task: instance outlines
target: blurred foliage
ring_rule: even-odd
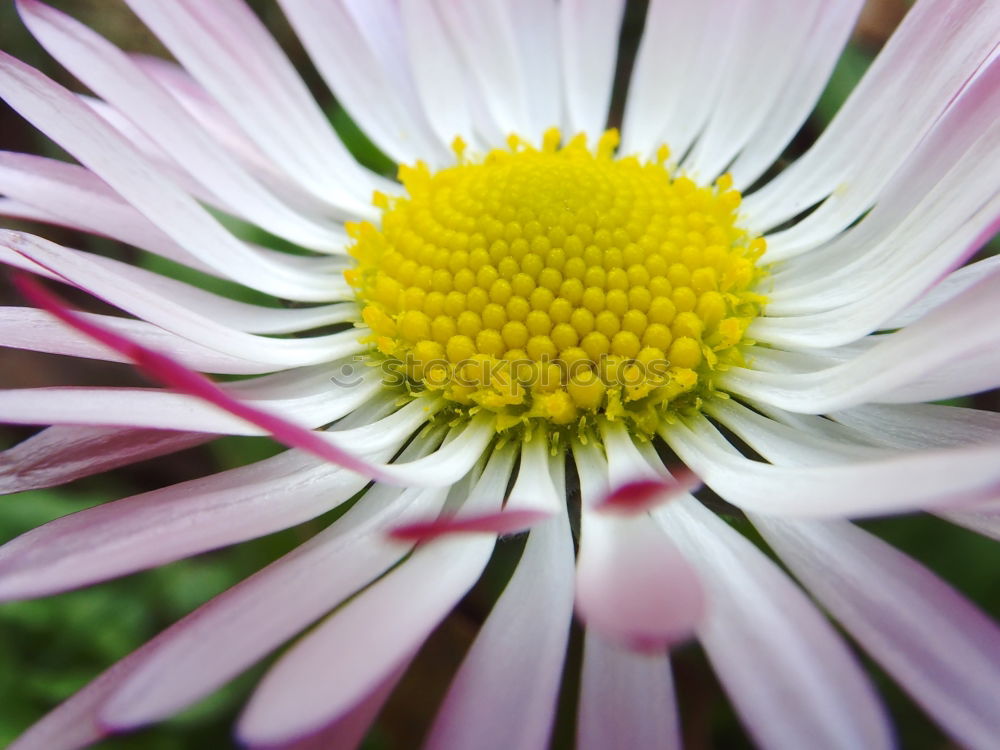
[[[297,545],[324,521],[79,591],[0,607],[0,747],[6,744],[34,720],[118,659],[203,602]],[[266,439],[227,438],[202,448],[54,490],[25,493],[0,500],[0,542],[59,516],[180,479],[265,458],[279,449]],[[432,637],[365,744],[369,750],[411,748],[469,641],[521,551],[519,539],[499,544],[490,572]],[[1000,584],[994,572],[995,549],[990,541],[927,516],[869,522],[866,526],[930,566],[997,617],[1000,613]],[[262,664],[198,705],[162,725],[100,743],[99,748],[158,750],[234,747],[230,730],[237,711],[263,669]],[[747,747],[747,740],[698,648],[689,646],[676,653],[674,664],[688,748]],[[361,163],[376,172],[393,175],[395,166],[372,144],[325,90],[273,1],[254,0],[250,3],[272,28],[327,111],[335,129]],[[810,141],[835,114],[872,60],[872,49],[888,35],[877,20],[867,19],[863,44],[848,46],[798,143]],[[260,304],[279,304],[275,300],[153,256],[123,248],[100,238],[77,238],[51,230],[71,244],[112,255],[233,298]],[[72,13],[128,49],[166,54],[157,41],[129,14],[106,0],[64,0],[52,3]],[[906,748],[939,748],[948,744],[915,706],[891,682],[873,668]],[[38,47],[17,20],[13,3],[0,4],[0,46],[71,86],[75,84]],[[6,110],[0,110],[1,147],[58,155],[61,151]],[[554,741],[558,747],[570,747],[577,667],[569,669]],[[221,217],[233,231],[252,242],[299,251],[254,228]],[[641,25],[642,3],[631,3],[622,43],[632,49]],[[621,69],[615,97],[619,105],[628,69]],[[10,444],[26,432],[8,429],[0,438]],[[571,653],[580,653],[579,632],[574,631]],[[1,352],[7,369],[14,358]],[[733,523],[749,533],[747,525],[734,518]]]

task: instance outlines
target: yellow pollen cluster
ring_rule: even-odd
[[[363,317],[378,351],[417,389],[439,391],[460,409],[495,411],[502,427],[541,421],[587,429],[595,418],[626,419],[646,435],[674,411],[697,407],[711,389],[712,373],[741,360],[738,346],[750,321],[759,314],[764,299],[751,291],[762,272],[754,265],[766,246],[736,224],[741,197],[726,174],[708,188],[667,170],[665,146],[652,162],[616,157],[617,132],[607,131],[592,151],[580,135],[562,145],[559,130],[550,130],[540,150],[512,136],[506,149],[495,149],[478,161],[465,160],[463,143],[455,141],[458,165],[432,172],[422,163],[399,170],[407,195],[393,200],[377,194],[375,204],[383,210],[380,227],[368,222],[348,226],[358,266],[345,274],[363,303]]]

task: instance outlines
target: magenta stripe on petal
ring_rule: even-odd
[[[428,541],[442,536],[459,533],[479,533],[484,532],[500,535],[514,534],[526,530],[551,516],[543,511],[520,510],[511,510],[464,517],[450,516],[427,521],[410,523],[393,528],[390,533],[391,537],[398,540],[413,541]]]
[[[270,413],[247,404],[231,396],[205,376],[191,370],[165,355],[147,348],[117,333],[96,324],[73,311],[59,297],[43,288],[40,284],[22,273],[15,273],[14,283],[25,298],[83,334],[129,358],[139,368],[157,381],[182,392],[205,400],[269,432],[275,439],[289,447],[301,449],[326,460],[369,477],[395,483],[375,466],[329,443],[312,431],[298,426]]]
[[[668,501],[684,493],[689,493],[701,485],[701,479],[688,469],[684,468],[673,471],[673,478],[669,480],[643,479],[627,483],[614,489],[595,505],[593,510],[598,512],[629,515],[645,512],[651,508]]]

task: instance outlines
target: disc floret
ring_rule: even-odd
[[[423,162],[399,171],[406,195],[391,199],[377,194],[376,205],[382,209],[381,226],[368,222],[349,225],[357,267],[346,273],[363,306],[363,317],[384,365],[404,376],[414,390],[439,392],[460,412],[495,411],[501,428],[544,422],[552,428],[592,432],[597,419],[626,420],[639,433],[651,434],[657,425],[699,405],[713,393],[713,375],[742,360],[743,334],[766,300],[753,290],[763,271],[756,266],[766,244],[738,225],[741,197],[726,174],[709,187],[670,172],[666,147],[647,163],[633,157],[616,158],[617,132],[607,131],[592,151],[581,134],[562,145],[559,130],[550,130],[539,149],[516,137],[479,160],[466,160],[464,144],[456,142],[457,165],[432,172]]]

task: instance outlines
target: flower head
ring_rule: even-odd
[[[131,363],[167,388],[20,389],[0,392],[4,420],[49,427],[0,455],[0,489],[10,492],[58,484],[225,435],[271,435],[290,449],[271,459],[99,506],[40,527],[0,546],[0,596],[12,600],[64,591],[292,527],[339,507],[348,510],[296,549],[183,618],[44,717],[12,745],[19,750],[69,748],[171,716],[296,637],[261,680],[238,722],[238,736],[252,747],[355,746],[428,636],[482,576],[500,536],[527,532],[519,562],[455,675],[426,740],[430,748],[544,748],[551,732],[574,611],[585,633],[576,733],[580,748],[679,746],[669,649],[696,637],[754,741],[764,748],[890,747],[893,734],[878,698],[845,641],[790,577],[707,504],[702,482],[763,539],[825,610],[961,745],[988,748],[1000,732],[993,704],[1000,691],[1000,629],[934,574],[847,519],[921,510],[998,537],[1000,422],[994,413],[930,403],[998,386],[1000,270],[992,258],[965,265],[999,226],[1000,12],[989,2],[921,0],[823,135],[789,166],[775,164],[813,107],[854,22],[860,2],[649,2],[620,129],[608,127],[622,0],[374,2],[283,0],[279,3],[327,84],[373,142],[400,165],[391,179],[359,165],[339,140],[282,51],[242,0],[126,0],[178,62],[128,55],[68,16],[35,0],[17,2],[27,27],[97,98],[74,94],[9,55],[0,55],[0,96],[81,163],[0,153],[0,213],[99,234],[294,305],[254,305],[21,231],[0,230],[0,262],[91,294],[132,317],[74,312],[44,285],[20,275],[18,285],[36,307],[1,310],[0,345]],[[216,383],[200,373],[247,376]]]

